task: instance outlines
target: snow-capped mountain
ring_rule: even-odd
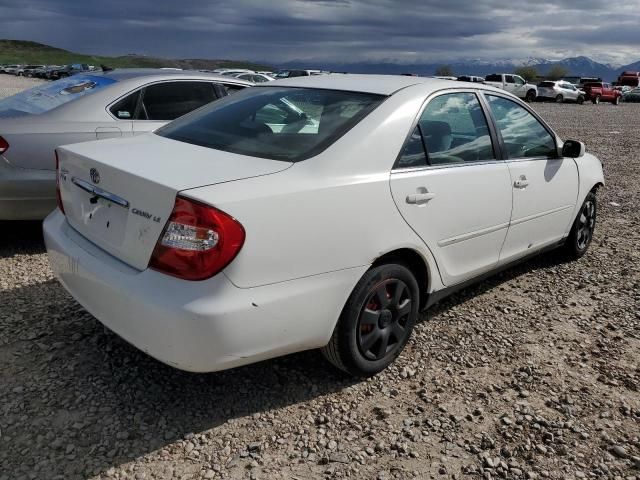
[[[332,63],[322,62],[318,64],[308,65],[309,61],[293,61],[281,66],[290,68],[297,67],[321,68],[327,70],[355,73],[374,73],[391,74],[412,73],[420,75],[433,75],[440,66],[445,65],[450,67],[454,75],[477,75],[484,76],[491,73],[501,73],[512,72],[523,66],[535,67],[540,75],[546,74],[553,66],[558,65],[565,67],[568,71],[568,75],[601,77],[605,80],[614,81],[622,71],[640,71],[640,61],[617,67],[613,65],[597,62],[586,56],[578,56],[559,60],[555,60],[533,57],[522,59],[505,59],[491,60],[475,58],[427,63],[402,64],[387,62]]]

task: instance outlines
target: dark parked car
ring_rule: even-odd
[[[92,69],[86,64],[72,64],[70,65],[66,65],[62,67],[55,69],[51,70],[47,78],[55,80],[56,79],[68,77],[78,73],[87,72]]]

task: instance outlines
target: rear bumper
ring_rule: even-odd
[[[13,167],[0,156],[0,220],[42,220],[56,207],[55,190],[55,172],[48,170],[25,169]]]
[[[347,297],[367,267],[360,267],[254,288],[243,289],[235,287],[223,273],[203,282],[188,282],[150,270],[138,271],[126,265],[97,247],[73,230],[60,212],[56,211],[44,221],[44,235],[51,265],[58,279],[76,300],[101,322],[133,345],[164,363],[183,370],[198,372],[216,371],[298,351],[320,347],[327,343]]]

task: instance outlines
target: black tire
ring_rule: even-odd
[[[620,103],[621,98],[620,96],[616,96],[612,103],[614,105],[619,105]]]
[[[526,93],[525,100],[526,102],[530,103],[534,102],[537,96],[537,94],[534,90],[530,90]]]
[[[585,99],[584,98],[582,95],[578,97],[576,101],[577,103],[577,104],[581,105],[583,104]]]
[[[593,104],[594,104],[598,105],[600,102],[600,95],[597,95],[593,100]]]
[[[563,103],[564,100],[563,95],[559,94],[555,97],[555,102],[558,103]]]
[[[564,245],[565,254],[572,259],[577,259],[583,256],[587,251],[592,240],[595,228],[597,215],[597,205],[595,191],[588,194],[583,203],[573,224],[569,235]]]
[[[342,311],[341,315],[328,344],[321,350],[324,357],[336,367],[356,377],[366,377],[374,375],[389,366],[403,350],[410,336],[418,315],[420,299],[417,281],[409,269],[399,264],[385,264],[373,268],[366,272],[355,287]]]

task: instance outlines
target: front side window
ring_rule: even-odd
[[[430,101],[419,120],[419,124],[427,151],[428,160],[431,165],[480,161],[490,160],[495,158],[488,125],[480,104],[475,94],[471,93],[453,93],[441,95]]]
[[[514,78],[513,76],[509,75],[505,75],[505,82],[508,83],[515,83]]]
[[[215,100],[216,99],[212,83],[207,82],[187,81],[174,81],[151,85],[145,88],[141,108],[140,119],[147,120],[157,120],[164,121],[173,120]]]
[[[558,155],[554,138],[534,116],[522,106],[506,98],[490,95],[486,96],[506,148],[508,159],[538,157],[554,157]]]
[[[257,157],[294,162],[303,160],[321,152],[354,126],[384,100],[384,96],[365,93],[301,88],[275,87],[262,87],[248,89],[214,103],[204,109],[168,125],[156,132],[162,136],[184,142],[224,151]]]

